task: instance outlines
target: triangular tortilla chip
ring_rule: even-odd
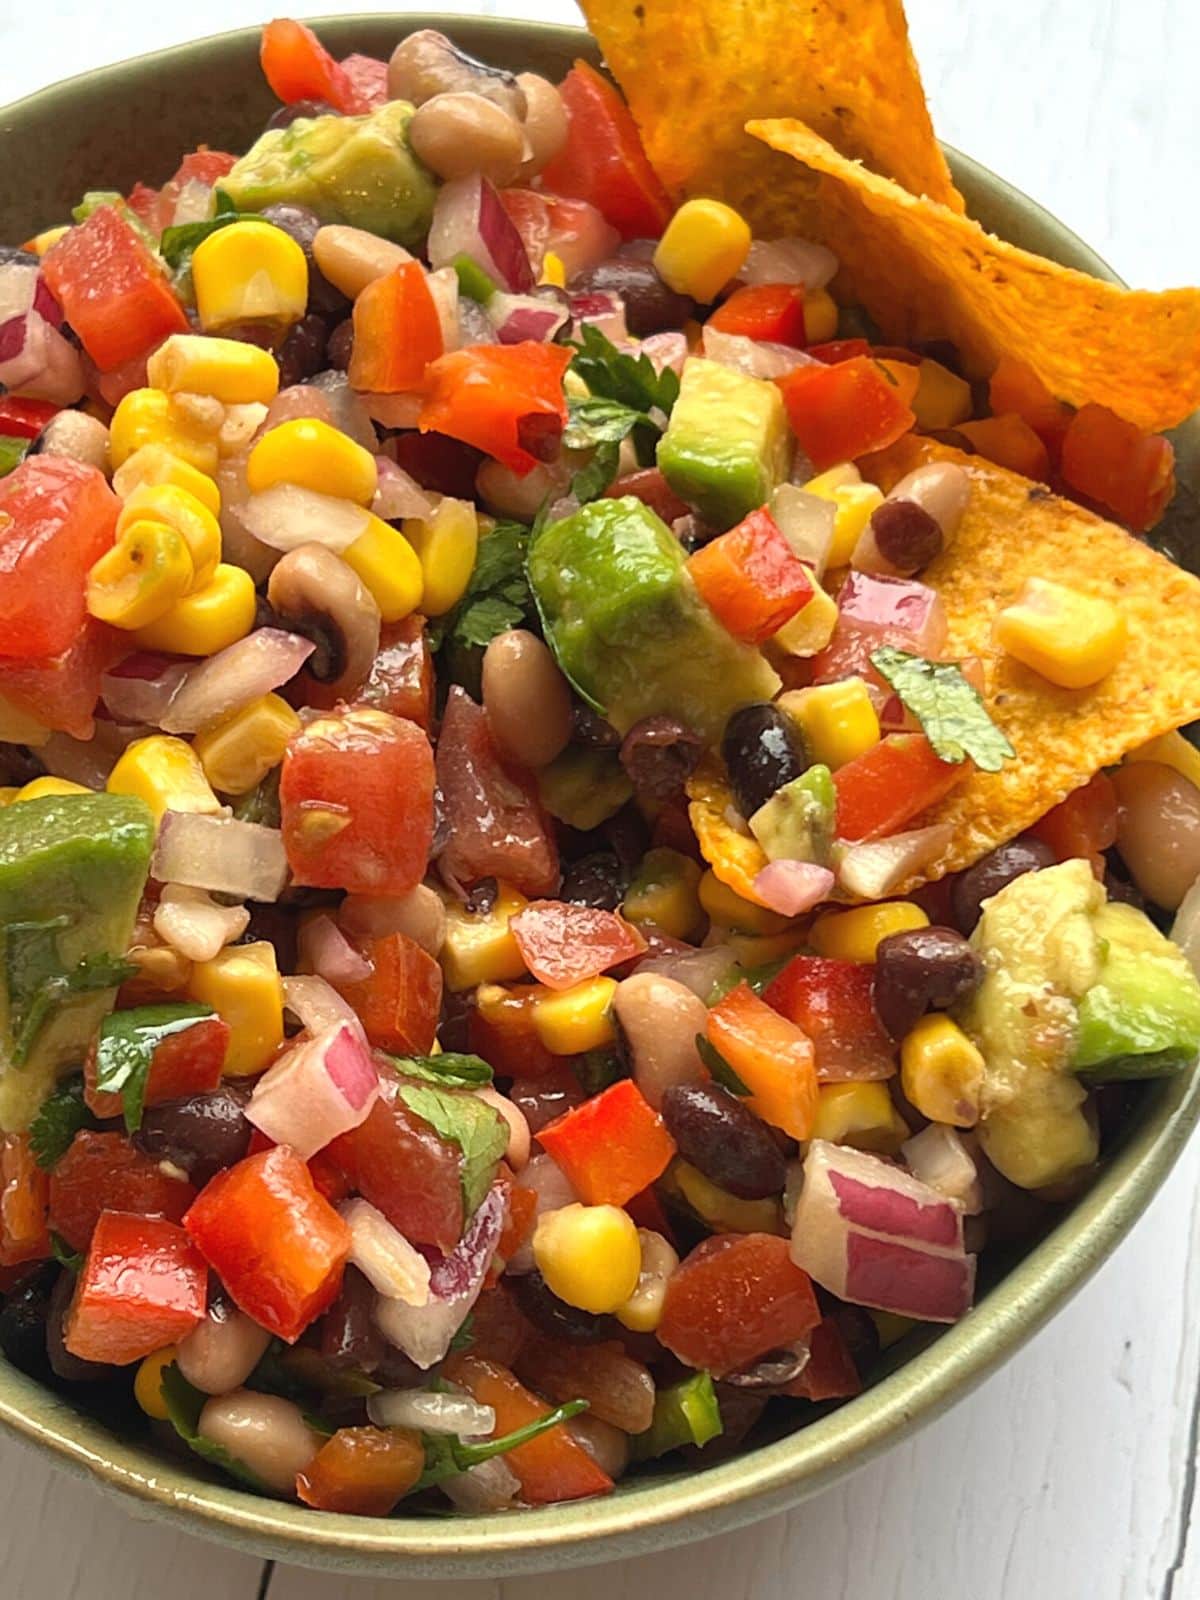
[[[1056,396],[1073,404],[1101,403],[1142,428],[1156,430],[1177,425],[1200,405],[1200,290],[1192,288],[1156,292],[1127,290],[1034,255],[984,232],[978,224],[931,199],[921,198],[838,153],[831,143],[799,121],[754,119],[746,130],[821,176],[818,200],[824,241],[835,253],[852,280],[856,297],[893,342],[939,338],[952,339],[973,375],[989,375],[1004,352],[1027,362]]]

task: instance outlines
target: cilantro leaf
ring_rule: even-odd
[[[572,369],[584,380],[592,397],[616,401],[643,414],[657,409],[668,416],[677,398],[680,386],[678,375],[669,366],[659,373],[645,354],[640,352],[635,356],[619,350],[595,324],[584,323],[581,328],[581,338],[570,343],[576,353],[572,361]]]
[[[256,213],[240,213],[228,193],[218,187],[215,191],[216,209],[213,218],[169,227],[164,230],[158,244],[159,253],[170,267],[178,271],[189,267],[194,249],[214,232],[236,221],[256,217]]]
[[[597,1048],[575,1057],[572,1062],[573,1071],[585,1093],[589,1098],[629,1075],[615,1051]]]
[[[455,1353],[467,1348],[474,1342],[475,1334],[475,1314],[471,1310],[453,1336],[449,1348],[449,1353]]]
[[[426,1454],[425,1470],[411,1492],[419,1492],[460,1474],[479,1464],[527,1443],[554,1427],[588,1409],[588,1401],[576,1399],[559,1406],[524,1426],[498,1438],[471,1443],[446,1435],[424,1435]]]
[[[417,1085],[403,1085],[399,1096],[413,1112],[431,1125],[440,1136],[458,1145],[462,1155],[462,1181],[465,1217],[472,1216],[491,1185],[496,1166],[507,1148],[509,1130],[506,1122],[493,1108],[471,1094],[448,1092],[440,1088]]]
[[[268,1492],[265,1484],[222,1446],[200,1435],[197,1430],[201,1412],[209,1397],[191,1385],[183,1376],[175,1362],[162,1369],[161,1393],[170,1421],[176,1432],[192,1451],[209,1463],[222,1469],[245,1486],[262,1493]]]
[[[695,1041],[698,1053],[715,1081],[730,1092],[739,1097],[748,1097],[752,1092],[721,1054],[716,1049],[704,1034],[696,1034]]]
[[[501,522],[479,542],[474,570],[462,598],[454,609],[442,622],[440,630],[429,630],[431,648],[438,649],[448,641],[461,646],[486,646],[497,634],[525,624],[534,616],[534,605],[525,569],[529,531],[522,523]]]
[[[620,401],[601,397],[592,397],[587,399],[571,398],[568,402],[569,419],[562,441],[568,448],[585,448],[602,443],[619,443],[639,424],[651,424],[652,420],[646,412],[631,407]]]
[[[73,1251],[65,1239],[59,1234],[51,1230],[50,1235],[51,1248],[54,1259],[65,1268],[74,1274],[78,1274],[84,1264],[84,1256],[81,1252]]]
[[[279,793],[282,766],[276,766],[270,770],[256,786],[233,801],[232,812],[235,819],[273,828],[280,828],[281,812]]]
[[[606,441],[597,445],[591,461],[575,473],[571,481],[571,492],[581,505],[602,497],[616,477],[619,463],[619,444]]]
[[[982,699],[965,677],[958,662],[932,661],[888,645],[871,652],[871,663],[918,720],[939,759],[956,765],[969,757],[982,771],[999,772],[1005,760],[1015,757],[1015,748],[993,721]]]
[[[59,952],[58,933],[70,923],[66,915],[7,924],[1,936],[9,1011],[10,1054],[13,1066],[24,1066],[40,1030],[54,1009],[72,996],[114,987],[137,970],[122,957],[105,953],[90,955],[67,971]]]
[[[208,1006],[173,1002],[110,1013],[101,1024],[96,1053],[96,1086],[99,1091],[115,1092],[121,1094],[126,1131],[133,1133],[141,1126],[146,1088],[154,1053],[163,1040],[213,1016],[214,1012]]]
[[[476,1088],[490,1084],[493,1079],[493,1071],[490,1065],[477,1055],[454,1052],[443,1052],[437,1055],[401,1057],[392,1056],[392,1063],[399,1074],[444,1087]]]
[[[39,1108],[30,1125],[31,1149],[37,1164],[44,1169],[52,1168],[65,1154],[77,1132],[93,1123],[92,1116],[84,1101],[82,1080],[76,1077],[61,1085]]]

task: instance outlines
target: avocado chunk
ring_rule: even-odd
[[[671,488],[709,525],[726,530],[764,504],[773,489],[787,476],[791,448],[785,410],[778,386],[699,357],[691,357],[684,363],[680,391],[657,451],[657,462]]]
[[[771,700],[781,683],[759,650],[731,638],[702,602],[689,576],[682,547],[658,516],[634,496],[593,501],[570,516],[546,526],[533,542],[528,561],[529,578],[548,640],[561,668],[583,696],[623,734],[640,719],[662,713],[676,716],[708,741],[717,740],[731,711],[748,702]]]
[[[540,801],[551,816],[573,828],[586,832],[599,826],[618,811],[633,796],[633,786],[620,762],[616,751],[570,746],[536,774]]]
[[[111,1009],[117,985],[128,970],[124,960],[149,867],[156,829],[150,809],[137,797],[104,794],[54,797],[21,802],[0,810],[0,1130],[25,1130],[61,1069],[80,1062],[103,1016]]]
[[[1108,902],[1097,913],[1093,923],[1102,947],[1100,975],[1080,1001],[1074,1069],[1096,1080],[1146,1077],[1170,1073],[1193,1062],[1200,1051],[1200,984],[1182,952],[1152,924],[1145,914],[1129,905]]]
[[[750,830],[770,860],[792,860],[828,865],[832,849],[836,804],[836,794],[830,769],[826,765],[816,764],[778,790],[749,818]]]
[[[285,128],[266,131],[220,183],[240,210],[257,212],[279,202],[308,206],[323,223],[340,223],[358,227],[406,246],[416,246],[429,230],[437,181],[413,155],[406,133],[414,108],[405,101],[392,101],[368,114],[354,117],[324,116],[297,119]]]

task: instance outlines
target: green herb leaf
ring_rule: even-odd
[[[53,1010],[74,995],[114,988],[137,970],[122,957],[103,953],[89,956],[67,971],[59,954],[58,935],[71,919],[61,916],[7,924],[0,936],[9,1005],[8,1023],[12,1064],[17,1067],[24,1065],[39,1032]]]
[[[236,820],[255,823],[266,827],[279,828],[281,820],[281,811],[279,794],[282,766],[276,766],[270,770],[256,786],[233,801],[232,812]]]
[[[448,1353],[455,1353],[468,1348],[474,1341],[475,1315],[471,1310],[453,1336],[450,1344]]]
[[[218,187],[214,191],[215,213],[212,218],[165,228],[158,245],[159,252],[170,267],[178,271],[190,266],[191,257],[196,247],[213,233],[235,221],[256,218],[256,213],[241,213],[227,192]]]
[[[141,1126],[146,1086],[154,1053],[163,1040],[215,1015],[209,1006],[182,1003],[166,1003],[110,1013],[101,1024],[96,1053],[96,1086],[98,1090],[121,1094],[126,1131],[133,1133]]]
[[[678,375],[669,367],[659,373],[644,352],[635,356],[619,350],[594,324],[584,323],[582,327],[580,340],[570,346],[576,351],[571,367],[585,382],[592,397],[616,401],[638,412],[649,413],[656,409],[668,416],[677,398],[680,386]]]
[[[592,459],[575,474],[571,481],[571,493],[581,505],[602,497],[616,477],[619,463],[619,444],[605,442],[596,446]]]
[[[1017,753],[1008,739],[993,721],[977,691],[969,684],[957,662],[931,661],[888,645],[871,652],[871,662],[917,719],[939,758],[955,765],[970,757],[981,770],[995,772]]]
[[[426,1450],[426,1468],[411,1492],[418,1492],[468,1470],[472,1467],[528,1443],[550,1429],[588,1409],[588,1402],[578,1399],[561,1405],[534,1421],[504,1436],[476,1443],[466,1443],[451,1436],[425,1434],[424,1438]]]
[[[645,412],[628,406],[620,401],[599,397],[585,399],[573,398],[568,401],[569,420],[563,436],[563,443],[570,448],[586,448],[602,443],[621,443],[638,424],[653,425],[652,420]]]
[[[477,1055],[457,1052],[444,1052],[439,1055],[391,1057],[392,1064],[401,1076],[414,1078],[446,1088],[475,1088],[489,1085],[493,1079],[493,1070],[489,1064]]]
[[[507,1147],[509,1131],[507,1123],[494,1108],[472,1095],[419,1085],[403,1085],[399,1096],[414,1113],[429,1123],[440,1136],[458,1145],[462,1154],[462,1180],[465,1217],[472,1216],[491,1185],[497,1165]]]
[[[442,622],[441,629],[429,631],[431,648],[438,649],[448,641],[461,646],[485,646],[498,634],[526,624],[536,613],[525,569],[526,554],[530,533],[524,525],[516,522],[502,522],[480,540],[474,569],[464,595],[455,608]]]
[[[192,1451],[209,1463],[218,1467],[246,1486],[260,1493],[268,1493],[266,1485],[222,1446],[200,1435],[197,1430],[200,1415],[209,1396],[189,1384],[173,1361],[162,1372],[161,1393],[169,1418],[176,1432]]]
[[[82,1080],[77,1077],[62,1084],[39,1108],[30,1125],[31,1149],[37,1164],[44,1169],[53,1168],[66,1152],[78,1131],[92,1125],[94,1120],[84,1101]]]
[[[695,1041],[698,1053],[715,1081],[730,1092],[740,1097],[749,1097],[752,1092],[736,1073],[732,1067],[703,1034],[696,1034]]]
[[[65,1268],[77,1275],[84,1263],[84,1255],[80,1252],[74,1251],[63,1237],[52,1230],[50,1234],[51,1249],[54,1259]]]
[[[589,1098],[601,1092],[629,1074],[614,1050],[594,1049],[574,1058],[572,1062],[573,1071],[585,1093]]]

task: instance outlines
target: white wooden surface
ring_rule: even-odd
[[[690,1549],[553,1578],[450,1584],[372,1584],[262,1564],[129,1519],[87,1487],[65,1479],[11,1442],[0,1440],[0,1596],[58,1600],[275,1600],[552,1600],[641,1600],[956,1600],[1200,1600],[1200,1541],[1196,1490],[1200,1373],[1200,1147],[1194,1145],[1131,1238],[1063,1315],[999,1374],[944,1419],[840,1487],[783,1518]],[[1066,220],[1135,284],[1156,288],[1200,279],[1200,214],[1194,190],[1200,107],[1195,85],[1200,16],[1191,0],[909,0],[911,22],[939,132],[1001,172]],[[0,105],[56,78],[192,36],[262,20],[253,0],[207,0],[202,9],[128,0],[116,7],[79,0],[0,0]],[[444,9],[572,20],[571,0],[443,0]],[[311,10],[396,9],[364,0],[312,0]]]

